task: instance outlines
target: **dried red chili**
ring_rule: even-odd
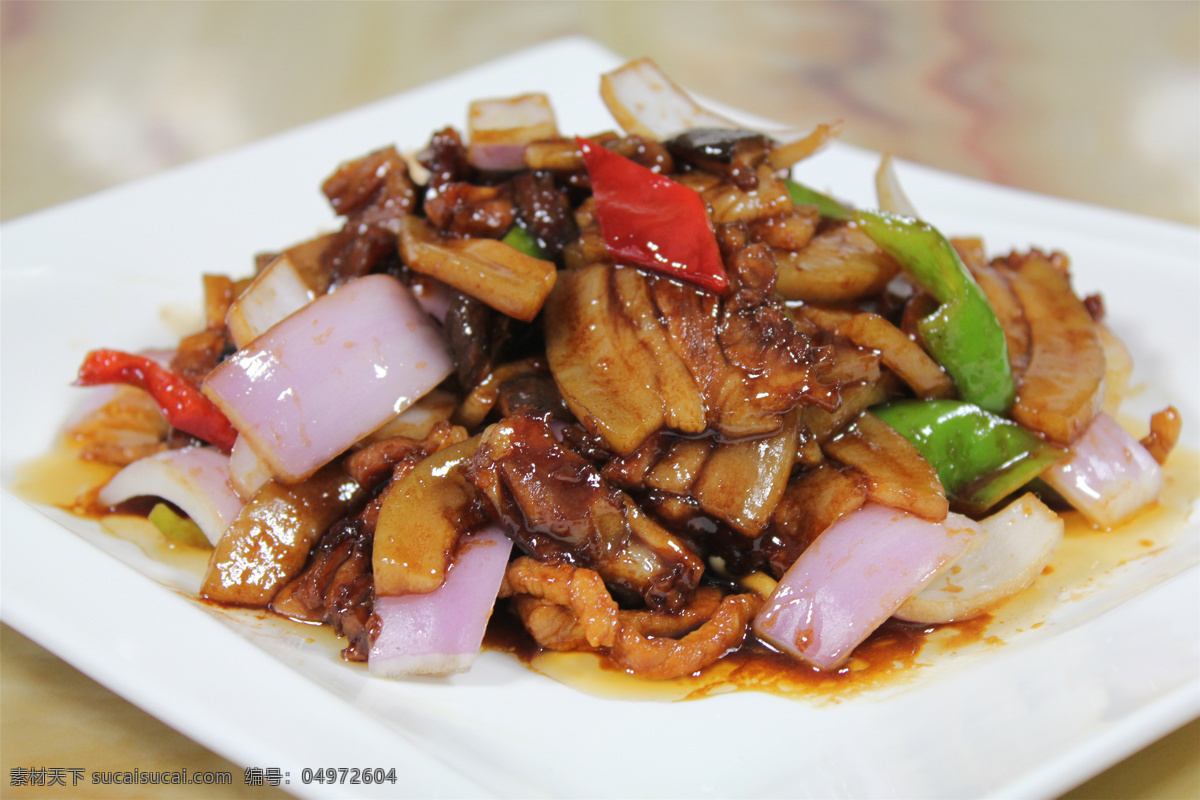
[[[195,387],[182,377],[148,358],[116,350],[101,349],[89,353],[79,371],[76,385],[87,386],[118,383],[142,388],[150,394],[170,425],[214,445],[227,452],[231,450],[238,432],[219,409]]]

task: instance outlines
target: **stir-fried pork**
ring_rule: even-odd
[[[323,189],[335,212],[346,217],[344,226],[328,245],[322,256],[322,263],[331,275],[336,286],[372,271],[387,256],[395,252],[398,221],[412,211],[416,203],[416,190],[410,178],[406,162],[392,146],[343,165],[325,182]]]
[[[599,132],[583,143],[559,134],[542,97],[538,133],[518,119],[515,139],[502,114],[527,105],[499,101],[489,125],[472,125],[467,144],[453,127],[436,132],[413,164],[389,146],[340,165],[322,186],[342,229],[259,258],[259,270],[286,255],[301,295],[318,296],[371,273],[386,273],[407,284],[436,321],[417,318],[443,333],[455,370],[437,389],[366,435],[306,481],[268,480],[248,500],[213,552],[202,594],[215,602],[268,608],[296,620],[327,623],[348,640],[346,659],[365,661],[388,613],[378,596],[432,595],[452,583],[463,539],[486,524],[498,525],[521,552],[505,563],[499,596],[543,649],[598,651],[621,669],[654,679],[692,675],[741,645],[764,599],[825,530],[876,505],[938,524],[964,505],[917,445],[885,421],[891,400],[958,398],[957,371],[922,332],[948,299],[858,213],[789,181],[787,169],[836,134],[836,124],[783,143],[736,127],[695,128],[661,141],[609,87],[606,99],[631,135]],[[1033,251],[988,261],[977,238],[951,241],[1002,329],[1016,395],[1010,418],[1047,439],[1070,446],[1096,418],[1101,402],[1119,404],[1133,362],[1105,325],[1102,298],[1075,295],[1064,256]],[[166,424],[161,407],[142,389],[126,388],[72,429],[86,457],[123,464],[193,439]],[[244,340],[235,316],[251,281],[205,275],[205,329],[182,340],[170,364],[183,383],[196,386]],[[638,226],[612,211],[623,182],[641,179],[681,209],[668,234],[624,248],[600,224]],[[1161,463],[1179,438],[1180,418],[1171,407],[1153,416],[1143,446]],[[668,256],[677,225],[709,248],[698,257]],[[617,169],[612,194],[593,157],[600,151]],[[632,216],[653,216],[653,200],[634,197]],[[683,114],[718,127],[727,122],[695,107]],[[487,150],[486,131],[504,152]]]
[[[633,501],[610,484],[590,462],[558,443],[545,420],[517,415],[493,426],[486,431],[477,451],[462,472],[490,503],[492,514],[522,550],[538,559],[594,569],[613,588],[654,608],[680,608],[695,589],[703,567],[685,546],[638,510]]]
[[[370,648],[371,630],[370,617],[375,594],[371,573],[371,551],[374,529],[370,513],[335,523],[318,542],[305,570],[283,587],[270,605],[272,611],[297,620],[330,624],[339,636],[344,636],[350,641],[342,654],[349,661],[365,661]]]

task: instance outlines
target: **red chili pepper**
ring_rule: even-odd
[[[709,290],[720,293],[729,285],[718,245],[704,202],[696,191],[637,164],[582,137],[576,137],[592,186],[598,220],[608,248],[616,258],[686,280]]]
[[[170,425],[210,443],[227,452],[231,450],[238,433],[216,405],[181,376],[145,357],[114,350],[101,349],[89,353],[79,371],[76,385],[85,386],[118,383],[132,385],[146,390],[152,397]]]

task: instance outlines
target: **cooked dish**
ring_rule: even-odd
[[[978,239],[948,239],[916,213],[885,158],[878,175],[879,210],[854,208],[793,179],[793,168],[838,132],[835,124],[804,133],[749,131],[701,107],[643,58],[601,77],[601,93],[622,131],[564,137],[545,96],[531,95],[472,103],[466,135],[447,127],[411,157],[389,146],[339,165],[322,187],[342,225],[338,230],[260,257],[250,277],[204,275],[205,327],[165,353],[91,352],[77,383],[109,386],[71,431],[84,457],[123,467],[94,498],[97,509],[143,510],[165,536],[212,549],[201,593],[206,600],[330,625],[346,640],[343,656],[387,677],[448,674],[470,668],[493,613],[514,616],[541,649],[594,651],[631,674],[655,680],[694,674],[752,641],[825,672],[845,669],[857,646],[890,617],[927,625],[972,619],[1035,582],[1063,536],[1059,509],[1074,508],[1099,527],[1115,526],[1156,500],[1181,421],[1172,408],[1153,415],[1150,435],[1139,442],[1114,420],[1131,368],[1129,353],[1105,325],[1102,299],[1076,295],[1066,255],[1034,250],[988,258]]]

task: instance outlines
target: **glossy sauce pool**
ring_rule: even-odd
[[[749,689],[818,702],[835,702],[861,693],[902,688],[919,680],[926,669],[952,659],[974,656],[1003,645],[1015,637],[1041,628],[1066,605],[1103,591],[1114,571],[1165,550],[1186,528],[1200,492],[1200,457],[1195,451],[1177,447],[1164,468],[1164,489],[1159,501],[1114,530],[1097,530],[1075,513],[1064,514],[1065,536],[1055,555],[1034,585],[976,619],[939,626],[905,624],[891,619],[859,646],[851,660],[835,673],[822,673],[752,642],[696,675],[667,681],[648,681],[631,676],[593,653],[559,653],[539,650],[510,615],[498,609],[490,625],[484,647],[510,653],[535,671],[581,691],[607,697],[634,700],[685,700]],[[117,469],[77,459],[68,447],[21,466],[13,487],[22,498],[88,516],[93,510],[95,492]],[[104,532],[134,544],[151,559],[163,562],[201,579],[211,551],[169,542],[142,516],[108,515],[96,517]],[[328,627],[297,624],[261,610],[216,609],[220,613],[259,628],[270,628],[273,635],[292,635],[327,647],[336,655],[345,645]]]
[[[1167,549],[1187,527],[1200,493],[1200,454],[1177,447],[1164,468],[1164,488],[1159,501],[1112,530],[1097,530],[1076,512],[1064,513],[1064,538],[1050,563],[1032,586],[993,608],[989,614],[970,620],[943,625],[913,625],[890,620],[858,647],[850,661],[835,673],[821,673],[754,642],[695,676],[667,681],[646,681],[629,676],[596,654],[542,652],[513,646],[511,638],[493,644],[513,651],[534,670],[585,692],[612,698],[673,700],[694,699],[741,690],[754,690],[820,702],[836,702],[861,693],[900,689],[921,679],[923,671],[951,659],[970,658],[1006,644],[1017,636],[1038,631],[1070,603],[1090,597],[1108,586],[1115,571]]]

